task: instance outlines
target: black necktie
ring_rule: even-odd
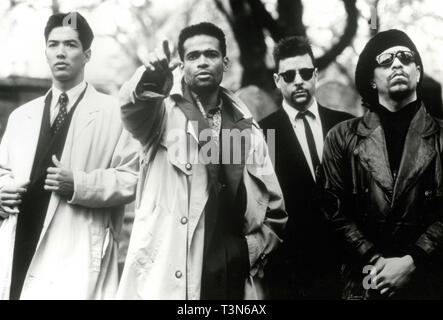
[[[59,97],[58,103],[59,107],[59,111],[55,120],[52,126],[54,134],[57,133],[67,116],[67,111],[68,97],[66,93],[62,92]]]
[[[308,145],[310,155],[314,171],[315,174],[320,164],[320,162],[317,151],[313,134],[307,119],[306,120],[306,116],[310,116],[314,117],[314,116],[310,111],[306,111],[304,112],[299,112],[296,117],[296,118],[301,119],[303,120],[305,131],[305,133]]]

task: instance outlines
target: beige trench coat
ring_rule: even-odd
[[[123,129],[116,100],[110,96],[99,93],[89,84],[84,98],[79,104],[74,112],[61,158],[62,165],[74,171],[74,196],[69,202],[52,193],[39,242],[24,283],[21,299],[113,299],[118,284],[117,255],[118,246],[116,239],[121,227],[125,204],[133,201],[137,179],[138,159],[138,143]],[[0,188],[14,180],[19,182],[28,180],[31,171],[39,133],[44,106],[44,96],[17,108],[11,115],[0,148]],[[0,293],[0,297],[5,299],[9,297],[10,278],[16,215],[12,215],[1,223],[0,230]]]

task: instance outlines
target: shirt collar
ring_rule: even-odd
[[[216,113],[221,111],[222,107],[222,100],[219,96],[219,101],[218,105],[206,110],[201,102],[201,101],[198,96],[198,95],[193,92],[191,92],[191,94],[199,109],[202,114],[205,118],[207,117],[211,117]]]
[[[291,106],[283,99],[283,100],[282,104],[283,108],[288,115],[292,123],[293,122],[294,122],[297,116],[300,111],[296,109]],[[313,98],[313,102],[309,108],[306,110],[308,110],[313,114],[315,119],[320,119],[319,117],[318,104],[315,98]]]
[[[67,91],[66,92],[66,93],[68,97],[68,104],[71,105],[76,101],[86,87],[86,81],[84,80],[76,86]],[[53,85],[52,88],[52,93],[54,101],[56,104],[62,91]]]
[[[252,118],[252,116],[246,105],[239,99],[230,91],[221,86],[219,92],[220,98],[221,108],[225,111],[231,112],[231,115],[235,122],[245,119]],[[175,81],[172,88],[170,92],[170,96],[179,104],[181,100],[185,100],[195,106],[198,112],[198,109],[193,100],[190,88],[185,82],[183,76],[180,81]],[[257,122],[253,118],[253,125],[258,128],[260,127]]]

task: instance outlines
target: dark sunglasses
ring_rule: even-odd
[[[290,83],[294,81],[297,72],[298,72],[301,78],[306,81],[311,79],[313,75],[315,68],[303,68],[298,70],[289,70],[282,73],[277,74],[281,76],[286,83]]]
[[[415,56],[414,52],[410,51],[398,51],[395,53],[383,53],[377,56],[376,59],[378,65],[383,66],[388,66],[392,64],[396,56],[399,59],[402,64],[407,65],[415,61]]]

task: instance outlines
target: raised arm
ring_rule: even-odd
[[[145,148],[149,148],[152,144],[159,141],[164,130],[166,118],[163,100],[168,96],[172,86],[173,80],[172,71],[178,66],[178,62],[171,62],[168,42],[164,40],[162,50],[157,50],[150,54],[147,65],[139,67],[130,80],[123,85],[120,91],[120,98],[121,114],[123,122],[126,128]]]

